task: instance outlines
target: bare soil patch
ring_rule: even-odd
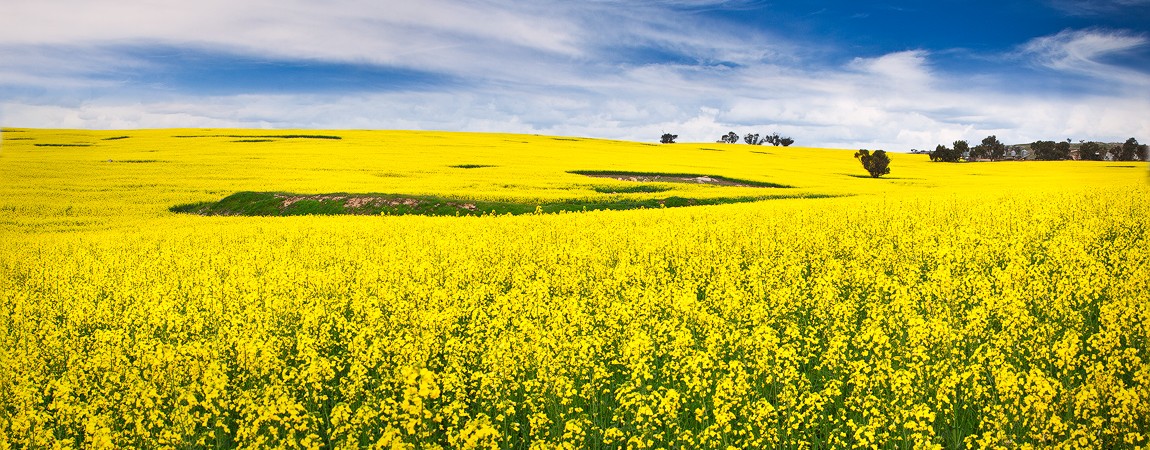
[[[774,183],[743,180],[711,175],[632,172],[586,171],[572,171],[571,173],[598,178],[607,178],[621,181],[649,183],[654,182],[684,183],[709,185],[729,187],[785,188],[793,187]]]
[[[423,199],[411,197],[364,195],[325,194],[311,195],[273,194],[275,198],[281,200],[281,209],[286,210],[294,204],[301,201],[306,200],[329,204],[341,204],[347,214],[378,214],[381,208],[393,208],[398,207],[417,208],[421,206],[432,206],[436,208],[449,208],[474,211],[478,208],[473,203]]]

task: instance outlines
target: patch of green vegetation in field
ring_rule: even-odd
[[[89,147],[93,145],[91,144],[84,143],[72,144],[47,143],[38,143],[32,145],[39,147]]]
[[[516,215],[539,213],[550,213],[604,210],[628,210],[650,208],[665,208],[742,203],[785,198],[823,198],[834,197],[829,195],[784,195],[713,198],[690,198],[674,196],[662,198],[642,199],[613,198],[607,199],[573,199],[553,202],[533,203],[478,201],[431,196],[420,196],[396,194],[354,194],[340,193],[307,195],[278,192],[238,192],[218,201],[179,205],[169,208],[171,212],[215,216],[294,216],[317,215],[410,215],[443,216]]]
[[[479,164],[459,164],[455,165],[448,166],[452,168],[466,169],[487,168],[492,167],[496,167],[495,165]]]

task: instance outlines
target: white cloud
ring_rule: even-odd
[[[1050,5],[1071,16],[1092,16],[1104,14],[1112,14],[1116,12],[1121,13],[1127,11],[1146,11],[1150,6],[1150,0],[1049,0]]]
[[[159,45],[189,46],[280,57],[420,66],[450,70],[459,61],[481,62],[494,51],[538,52],[573,57],[581,52],[573,40],[574,26],[561,16],[533,15],[531,7],[503,8],[476,1],[424,0],[419,2],[399,1],[341,0],[318,2],[302,0],[257,0],[238,2],[223,0],[157,0],[130,2],[111,0],[14,0],[6,2],[0,21],[0,46],[118,46]]]
[[[1143,89],[1150,87],[1150,75],[1104,62],[1104,58],[1146,46],[1150,41],[1145,36],[1119,31],[1087,30],[1066,30],[1055,35],[1033,39],[1022,47],[1023,53],[1032,56],[1037,63],[1054,70],[1086,76],[1103,80],[1111,80]]]
[[[7,126],[118,128],[163,127],[269,127],[429,129],[547,133],[652,141],[665,131],[680,134],[680,141],[713,141],[726,131],[785,134],[795,137],[799,144],[903,150],[995,134],[1005,142],[1071,138],[1116,140],[1135,135],[1150,139],[1150,125],[1139,119],[1150,109],[1150,99],[1125,94],[1148,86],[1144,73],[1108,66],[1102,57],[1146,44],[1145,37],[1124,32],[1069,31],[1031,41],[1021,51],[1053,69],[1106,80],[1124,95],[1051,96],[998,86],[974,88],[931,65],[932,53],[918,49],[824,65],[804,60],[804,46],[764,31],[710,23],[693,10],[748,6],[753,1],[679,0],[624,2],[619,0],[515,2],[511,0],[333,1],[278,0],[220,1],[9,0],[0,16],[0,124]],[[284,95],[250,94],[222,96],[133,85],[132,74],[165,64],[125,50],[147,45],[273,58],[397,66],[456,76],[468,80],[464,86],[446,86],[430,91]],[[636,63],[624,55],[628,50],[666,52],[667,60]]]
[[[850,67],[868,74],[874,75],[889,85],[895,85],[906,88],[908,83],[912,85],[919,86],[928,82],[931,76],[927,67],[928,52],[920,50],[913,50],[888,54],[875,58],[856,58],[851,62]]]

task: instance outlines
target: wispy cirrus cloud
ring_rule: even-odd
[[[1049,3],[1055,8],[1067,14],[1075,16],[1092,16],[1110,14],[1118,12],[1141,11],[1143,16],[1147,15],[1147,8],[1150,8],[1150,0],[1049,0]]]
[[[1108,57],[1149,46],[1150,40],[1145,35],[1127,31],[1091,30],[1066,30],[1054,35],[1035,38],[1024,45],[1021,49],[1024,55],[1032,57],[1035,63],[1055,70],[1103,80],[1113,80],[1129,86],[1141,88],[1150,87],[1150,73],[1118,65],[1108,61]]]

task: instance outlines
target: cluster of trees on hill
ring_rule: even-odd
[[[796,141],[789,137],[782,137],[777,132],[769,135],[760,136],[758,133],[748,133],[743,138],[744,142],[751,145],[757,145],[790,146]],[[739,142],[739,136],[732,131],[720,137],[717,142],[728,143],[734,144]],[[664,144],[674,143],[678,136],[670,133],[664,133],[661,137],[660,142]]]
[[[991,161],[1007,159],[1064,160],[1072,159],[1087,160],[1134,161],[1147,159],[1148,146],[1140,143],[1133,137],[1122,144],[1113,145],[1097,142],[1080,141],[1077,145],[1071,143],[1070,139],[1063,141],[1036,141],[1025,146],[1007,146],[1000,142],[995,135],[990,135],[973,148],[964,140],[955,141],[952,148],[939,144],[934,151],[929,153],[931,161],[947,162],[970,161]]]
[[[761,145],[788,146],[794,143],[794,139],[787,137],[782,137],[777,132],[769,135],[761,135],[757,133],[749,133],[743,136],[743,140],[746,144],[753,145]],[[735,132],[731,131],[725,135],[721,136],[717,142],[730,143],[738,143],[740,138]]]

